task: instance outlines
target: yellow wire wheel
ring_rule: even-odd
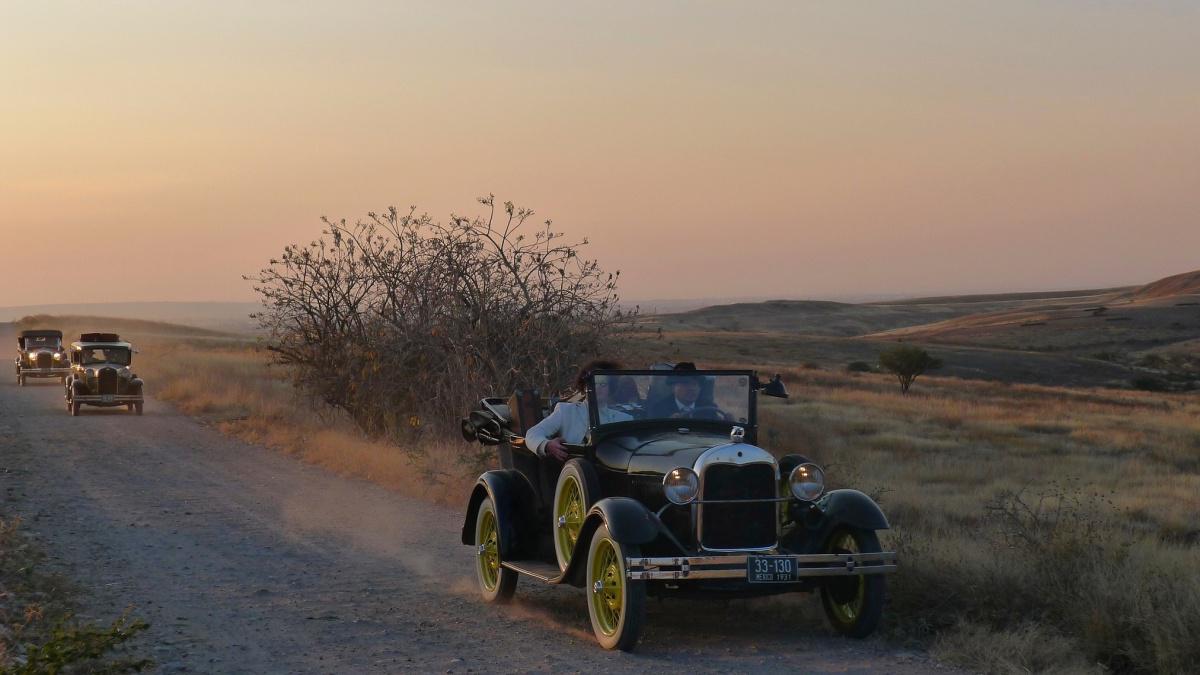
[[[849,637],[862,638],[874,632],[881,618],[885,587],[884,575],[869,575],[858,575],[830,578],[821,587],[822,602],[827,618],[834,629]],[[831,535],[825,550],[831,553],[874,553],[882,550],[874,531],[840,528]]]
[[[613,539],[606,525],[601,523],[593,534],[588,552],[585,591],[588,595],[588,606],[592,627],[597,640],[604,648],[631,651],[636,645],[640,637],[645,618],[645,582],[626,579],[626,558],[640,557],[640,551],[636,546],[623,545]]]
[[[476,574],[481,593],[486,601],[493,602],[504,602],[511,598],[515,589],[518,573],[501,566],[500,525],[491,497],[487,497],[480,503],[476,518],[475,538],[476,546]]]
[[[583,523],[589,509],[598,496],[597,478],[591,465],[580,459],[573,459],[565,464],[559,476],[555,492],[552,524],[555,553],[560,569],[565,571],[570,562],[575,550]]]

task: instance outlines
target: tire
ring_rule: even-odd
[[[138,416],[142,416],[143,414],[144,403],[140,401],[133,404],[134,413]]]
[[[594,634],[602,648],[632,652],[640,639],[644,627],[646,590],[644,581],[633,581],[626,578],[625,558],[641,556],[638,546],[622,544],[613,539],[606,524],[601,524],[594,532],[588,550],[585,591],[588,595],[588,611]]]
[[[70,401],[68,404],[71,416],[79,416],[81,404],[75,401]]]
[[[599,497],[598,479],[591,464],[581,459],[576,458],[566,462],[558,477],[552,509],[552,522],[554,549],[560,570],[565,571],[570,562],[577,544],[579,533],[588,510]]]
[[[26,377],[23,375],[18,375],[18,386],[23,387],[25,386],[26,381]]]
[[[494,506],[490,497],[485,497],[477,510],[475,526],[476,558],[476,578],[485,603],[506,604],[514,594],[518,579],[518,573],[501,565],[499,531],[499,525]]]
[[[859,639],[867,637],[875,631],[881,621],[886,585],[885,576],[880,574],[833,577],[821,586],[821,597],[826,616],[833,628],[843,635]],[[882,551],[876,532],[846,527],[835,530],[826,545],[825,551],[836,553],[876,553]]]

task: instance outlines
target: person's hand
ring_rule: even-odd
[[[548,440],[544,447],[546,455],[565,462],[569,457],[564,442],[558,438]]]

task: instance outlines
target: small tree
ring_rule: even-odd
[[[903,394],[906,394],[917,377],[927,372],[942,367],[942,362],[938,359],[933,357],[923,349],[914,346],[902,345],[883,351],[879,357],[879,364],[883,369],[897,376]]]

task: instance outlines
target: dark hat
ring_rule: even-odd
[[[698,370],[693,362],[678,362],[671,370],[676,373],[693,373]],[[667,384],[672,385],[687,381],[698,381],[694,377],[687,375],[672,375],[667,378]]]

